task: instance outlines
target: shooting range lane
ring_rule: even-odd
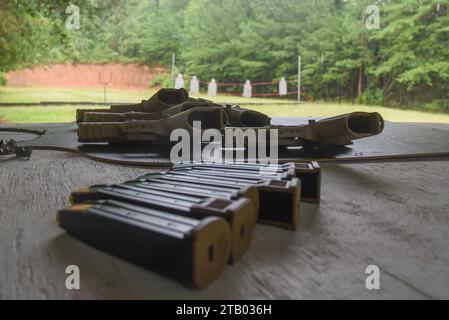
[[[89,247],[66,234],[54,221],[56,210],[68,205],[68,196],[71,191],[97,183],[109,184],[134,179],[152,170],[113,165],[89,160],[74,154],[49,151],[34,151],[31,160],[0,160],[0,254],[0,299],[27,298],[180,298],[191,299],[226,298],[448,298],[449,272],[447,266],[449,262],[449,233],[448,162],[383,163],[348,165],[323,165],[322,196],[320,207],[303,203],[298,231],[294,232],[258,224],[254,231],[252,246],[237,264],[226,267],[218,279],[205,289],[198,291],[191,290],[174,281]],[[371,264],[379,265],[381,275],[381,290],[365,290],[365,268]],[[65,268],[72,263],[80,267],[81,289],[70,291],[65,288]]]
[[[440,124],[398,123],[386,122],[384,131],[379,135],[354,141],[354,144],[346,147],[328,149],[317,152],[303,150],[299,148],[280,151],[279,156],[279,163],[304,160],[316,160],[322,163],[329,162],[349,163],[354,162],[406,161],[421,160],[443,160],[449,158],[449,126]],[[148,142],[142,143],[110,144],[106,143],[84,144],[78,142],[75,123],[62,123],[58,124],[3,125],[2,128],[21,127],[40,130],[47,129],[46,134],[33,140],[29,138],[15,138],[23,141],[18,145],[35,149],[52,150],[75,152],[90,159],[107,162],[122,164],[144,166],[170,166],[169,151],[162,146],[152,145]],[[273,118],[272,125],[294,125],[305,124],[310,118]],[[0,136],[5,140],[4,133],[0,132]]]

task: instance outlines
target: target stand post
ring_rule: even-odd
[[[104,89],[104,103],[108,102],[107,101],[107,86],[112,86],[112,71],[110,74],[109,81],[104,81],[102,77],[102,72],[99,72],[99,83],[103,85]]]

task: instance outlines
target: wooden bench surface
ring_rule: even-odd
[[[227,267],[222,274],[212,285],[201,291],[190,290],[173,281],[94,249],[72,238],[55,224],[56,210],[68,205],[68,194],[77,188],[98,183],[115,183],[134,178],[150,170],[95,162],[69,153],[49,151],[34,151],[30,160],[0,158],[0,299],[145,298],[225,299],[290,298],[411,298],[421,299],[449,297],[449,162],[384,163],[323,166],[321,206],[302,204],[300,228],[295,232],[257,224],[250,249],[236,265]],[[65,268],[69,265],[77,265],[81,269],[81,290],[67,290]],[[365,286],[365,267],[375,264],[380,268],[380,290],[367,290]],[[448,130],[448,126],[438,125],[441,130]]]

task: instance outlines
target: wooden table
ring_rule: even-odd
[[[12,299],[149,298],[217,299],[272,298],[286,299],[319,298],[360,298],[367,299],[390,298],[411,298],[415,299],[449,298],[449,162],[384,163],[323,166],[322,197],[320,206],[302,204],[300,228],[295,232],[257,224],[250,249],[236,265],[227,267],[219,278],[206,289],[199,291],[190,290],[173,281],[94,249],[72,238],[55,224],[55,212],[68,204],[68,194],[77,188],[98,183],[113,183],[133,178],[151,170],[99,163],[68,153],[48,151],[34,151],[30,160],[0,159],[0,299]],[[65,286],[67,265],[77,265],[81,269],[81,290],[67,290]],[[367,290],[365,286],[365,270],[368,265],[377,265],[380,269],[380,290]],[[449,130],[449,126],[438,125],[441,130]]]

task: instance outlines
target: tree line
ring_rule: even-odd
[[[297,72],[297,55],[302,57],[302,82],[309,95],[315,99],[352,101],[360,103],[449,112],[449,31],[448,0],[238,0],[82,0],[70,2],[80,8],[80,28],[75,30],[66,28],[68,2],[59,0],[0,0],[0,72],[40,64],[72,61],[76,63],[117,61],[169,65],[174,52],[177,57],[177,71],[196,76],[203,80],[214,78],[221,82],[264,81],[276,80],[283,76],[294,80]],[[379,28],[368,28],[366,21],[371,13],[365,9],[374,5],[379,10]]]

